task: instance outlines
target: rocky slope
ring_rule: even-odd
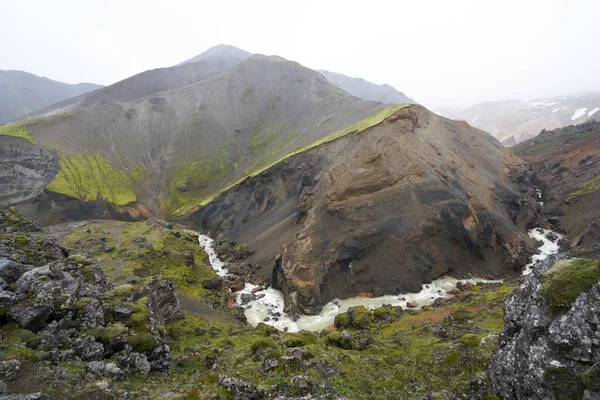
[[[223,193],[192,215],[197,227],[215,237],[228,236],[257,250],[247,261],[261,266],[265,278],[273,272],[273,285],[283,289],[289,311],[316,313],[324,303],[337,297],[345,298],[364,292],[379,294],[420,290],[421,284],[447,273],[460,276],[467,273],[495,276],[516,275],[527,259],[526,227],[533,222],[538,210],[533,183],[534,175],[528,166],[501,146],[494,138],[463,123],[441,118],[417,105],[401,109],[381,123],[359,134],[351,134],[292,157]]]
[[[364,100],[375,101],[386,103],[403,104],[401,103],[416,104],[416,102],[391,86],[386,84],[382,85],[378,85],[367,81],[361,78],[354,78],[338,73],[322,70],[317,70],[330,81],[352,95]]]
[[[500,338],[498,352],[489,365],[490,381],[495,391],[504,399],[594,399],[600,397],[600,348],[598,343],[600,322],[596,311],[600,305],[600,261],[578,260],[557,260],[556,256],[537,265],[533,272],[505,302],[505,326]]]
[[[568,95],[557,97],[527,101],[516,100],[488,102],[480,103],[464,109],[441,109],[436,112],[440,115],[454,119],[464,120],[476,127],[490,133],[505,145],[511,146],[538,135],[541,130],[550,130],[574,124],[581,123],[587,120],[600,118],[600,93],[588,93],[580,95]]]
[[[82,83],[73,85],[51,80],[47,78],[41,77],[22,71],[9,70],[7,71],[0,71],[0,124],[15,120],[23,117],[28,114],[62,101],[71,98],[93,91],[103,86],[89,83]]]
[[[596,258],[600,256],[600,197],[600,122],[591,120],[582,124],[544,132],[537,137],[522,143],[511,150],[532,165],[540,181],[540,187],[543,191],[544,211],[545,216],[554,229],[567,236],[562,250],[568,250],[574,255]]]
[[[21,122],[0,127],[0,145],[4,146],[6,136],[17,136],[49,149],[58,159],[60,170],[46,190],[27,211],[36,215],[35,206],[41,206],[37,217],[44,218],[48,209],[63,210],[68,204],[54,202],[56,198],[47,193],[56,193],[86,202],[108,202],[114,207],[126,207],[137,212],[146,209],[152,214],[170,215],[183,213],[209,198],[230,183],[257,172],[287,155],[326,138],[369,126],[393,112],[378,103],[361,101],[334,86],[319,74],[296,63],[279,58],[255,55],[241,62],[233,57],[223,65],[223,57],[211,58],[170,68],[148,71],[90,94],[53,106]],[[21,177],[14,173],[12,178],[19,182]],[[35,192],[22,196],[31,197]]]

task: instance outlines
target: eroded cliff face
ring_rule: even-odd
[[[55,155],[42,146],[36,145],[22,138],[3,135],[0,135],[0,185],[2,189],[0,193],[0,203],[20,203],[38,196],[43,190],[54,178],[59,171],[58,159]]]
[[[194,215],[201,228],[215,236],[229,236],[258,249],[250,261],[262,265],[266,275],[273,268],[273,286],[283,289],[288,310],[307,313],[317,313],[324,303],[337,297],[343,298],[366,292],[377,294],[418,291],[421,284],[445,274],[462,275],[471,272],[486,276],[502,276],[516,274],[527,260],[527,238],[524,232],[537,215],[538,206],[535,200],[534,175],[526,164],[506,150],[492,137],[465,124],[436,116],[420,106],[412,106],[399,111],[380,124],[360,134],[352,134],[294,157],[221,195]]]

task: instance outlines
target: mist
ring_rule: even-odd
[[[105,1],[87,2],[59,0],[53,1],[3,1],[4,20],[0,26],[0,69],[18,69],[68,83],[89,82],[107,85],[149,69],[174,65],[220,43],[230,44],[253,53],[281,56],[315,69],[326,69],[378,83],[388,83],[429,108],[466,106],[481,101],[508,99],[530,99],[600,89],[600,57],[597,50],[600,34],[597,23],[600,12],[600,3],[595,1],[514,1],[494,2],[468,1],[376,1],[364,2],[330,1],[279,2],[271,1],[238,2],[152,1]]]

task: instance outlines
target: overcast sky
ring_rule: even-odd
[[[600,1],[567,0],[473,1],[446,0],[434,1],[329,1],[251,1],[105,0],[101,1],[31,0],[0,0],[0,69],[18,69],[68,83],[91,82],[107,85],[148,69],[174,65],[220,43],[230,44],[251,52],[285,57],[312,68],[329,70],[363,78],[376,83],[388,83],[430,108],[445,106],[465,106],[479,101],[515,98],[526,99],[600,89]]]

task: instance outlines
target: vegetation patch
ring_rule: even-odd
[[[124,171],[117,171],[106,158],[97,151],[82,154],[67,154],[59,152],[60,158],[59,162],[60,170],[53,181],[47,186],[48,190],[66,195],[85,201],[105,200],[118,206],[122,206],[138,200],[133,189],[136,183],[140,182],[143,177],[143,167],[134,168],[131,173]]]
[[[227,174],[234,169],[237,165],[234,161],[232,151],[224,148],[210,155],[188,164],[177,165],[172,172],[165,189],[161,202],[161,206],[167,215],[177,214],[181,208],[193,203],[210,184],[224,179]]]
[[[262,125],[261,125],[253,136],[250,142],[250,149],[252,154],[255,155],[264,151],[275,140],[280,137],[283,131],[284,125],[283,123],[271,126],[266,128]]]
[[[23,138],[31,143],[34,143],[34,140],[24,123],[14,123],[10,124],[0,126],[0,135],[4,135]]]
[[[583,259],[576,259],[572,260],[560,260],[555,263],[551,269],[544,273],[542,280],[542,294],[547,304],[554,307],[570,307],[580,294],[589,291],[593,285],[597,284],[600,277],[600,261],[596,261]]]
[[[592,179],[581,184],[577,190],[573,192],[568,194],[567,198],[570,200],[574,199],[574,198],[600,190],[600,174]]]

